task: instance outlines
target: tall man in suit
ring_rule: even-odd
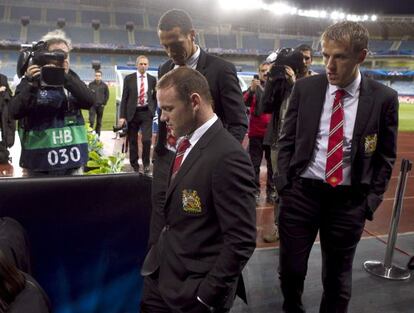
[[[136,60],[137,72],[127,75],[124,80],[123,90],[120,108],[120,117],[118,125],[123,126],[127,121],[128,133],[130,163],[135,172],[139,172],[138,155],[138,144],[137,142],[139,129],[141,129],[142,137],[142,160],[144,168],[144,174],[150,174],[150,154],[152,135],[152,123],[154,114],[157,107],[155,85],[156,87],[156,78],[147,73],[149,62],[148,58],[143,55],[139,55]]]
[[[192,23],[191,18],[187,12],[179,9],[172,9],[163,14],[159,20],[158,29],[158,35],[160,40],[160,44],[164,47],[170,59],[159,67],[158,76],[160,78],[171,70],[180,66],[186,66],[196,70],[206,77],[214,103],[214,111],[222,122],[224,127],[240,142],[244,139],[247,129],[248,122],[241,90],[238,81],[234,65],[220,58],[211,55],[202,50],[195,42],[196,33]],[[158,138],[155,153],[153,180],[152,188],[153,200],[153,207],[162,207],[165,197],[166,183],[168,175],[170,162],[174,155],[172,151],[174,147],[167,147],[167,128],[165,122],[160,120]]]
[[[363,26],[355,22],[341,22],[328,27],[321,37],[322,53],[326,69],[326,75],[316,75],[297,81],[293,89],[281,136],[279,140],[278,175],[275,182],[280,195],[279,218],[280,246],[280,278],[284,301],[283,308],[285,312],[305,312],[301,299],[309,254],[319,230],[322,253],[322,279],[324,290],[319,312],[346,312],[351,295],[353,258],[365,224],[365,219],[372,220],[374,212],[381,202],[389,181],[396,156],[396,147],[398,116],[398,99],[395,91],[377,82],[361,76],[359,68],[368,53],[368,32]]]
[[[167,180],[168,187],[165,204],[161,207],[153,207],[150,231],[153,242],[140,272],[145,276],[141,307],[143,313],[174,312],[190,313],[215,312],[228,312],[232,305],[235,295],[245,295],[241,272],[255,248],[256,227],[255,223],[254,172],[248,155],[237,140],[226,131],[213,109],[213,102],[206,78],[195,70],[185,67],[180,67],[163,76],[157,86],[157,96],[159,105],[162,111],[160,119],[168,125],[175,136],[179,138],[177,152],[172,162]]]

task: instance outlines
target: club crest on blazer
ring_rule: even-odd
[[[185,188],[182,192],[183,211],[190,214],[198,214],[202,213],[201,200],[196,190],[186,189]]]
[[[364,142],[365,152],[365,154],[371,154],[375,152],[377,144],[377,134],[366,135]]]

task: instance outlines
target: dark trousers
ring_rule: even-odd
[[[299,178],[294,180],[291,186],[281,192],[279,208],[280,263],[279,271],[281,287],[284,298],[283,308],[284,312],[295,313],[305,312],[301,299],[303,291],[309,255],[316,237],[319,232],[322,255],[322,281],[324,290],[320,307],[320,313],[346,313],[351,295],[352,283],[352,265],[356,248],[361,236],[365,223],[366,204],[365,195],[349,186],[338,186],[334,188],[320,181]]]
[[[96,104],[92,106],[89,111],[89,121],[91,128],[94,128],[95,122],[95,117],[96,119],[96,124],[95,131],[99,136],[100,134],[100,133],[102,125],[102,120],[104,109],[104,107],[105,106]]]
[[[151,112],[147,107],[141,108],[137,108],[133,118],[128,124],[128,131],[129,149],[130,161],[131,165],[138,165],[138,158],[139,154],[138,147],[138,132],[141,128],[142,140],[142,145],[143,149],[142,154],[142,159],[144,167],[150,166],[150,154],[152,135],[152,125],[153,117]]]
[[[144,282],[142,294],[140,307],[141,309],[141,313],[175,313],[179,311],[177,311],[169,307],[162,297],[159,291],[158,284],[159,286],[158,277],[158,271],[148,276],[144,277]],[[207,307],[206,307],[195,299],[190,303],[181,305],[186,308],[180,310],[179,312],[184,313],[206,313],[210,312]],[[230,311],[227,309],[218,309],[213,312],[218,313],[226,313]]]
[[[263,145],[263,137],[249,137],[249,143],[248,150],[255,172],[255,181],[257,189],[260,193],[260,167],[264,153],[266,160],[267,168],[266,192],[269,194],[274,191],[273,176],[273,172],[271,159],[270,146],[266,145]]]

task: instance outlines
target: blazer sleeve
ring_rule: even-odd
[[[238,81],[235,68],[233,64],[226,62],[223,65],[218,75],[219,85],[219,90],[224,119],[228,131],[240,142],[242,142],[247,131],[248,122],[245,110],[245,106],[241,90]]]
[[[254,190],[255,190],[254,177],[253,169],[248,155],[244,151],[238,150],[234,150],[225,155],[222,162],[213,170],[212,179],[212,189],[214,205],[216,209],[217,219],[223,234],[223,238],[224,246],[216,260],[214,265],[200,284],[197,294],[204,302],[211,306],[216,307],[222,306],[230,295],[230,292],[236,283],[241,273],[243,268],[254,251],[256,243],[256,220]]]
[[[367,219],[372,220],[373,218],[373,214],[381,202],[391,176],[393,167],[397,154],[398,113],[399,103],[397,93],[393,91],[393,94],[385,99],[381,116],[377,147],[373,160],[374,170],[373,175],[367,197],[367,207],[368,205]]]
[[[281,192],[290,182],[291,177],[289,171],[290,163],[295,151],[296,129],[297,120],[298,116],[299,102],[300,101],[299,92],[296,84],[292,91],[284,121],[282,128],[277,144],[278,151],[277,172],[275,176],[275,186],[278,192]]]
[[[105,82],[104,84],[104,95],[105,97],[103,105],[106,105],[108,100],[109,100],[109,89],[107,84]]]
[[[129,85],[130,81],[129,76],[126,76],[124,79],[122,96],[121,100],[120,109],[120,118],[127,118],[127,106],[129,98],[129,91],[130,89],[128,85]]]

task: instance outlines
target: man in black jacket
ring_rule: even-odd
[[[8,105],[12,97],[12,93],[8,84],[7,76],[0,74],[0,135],[0,164],[7,164],[9,160],[9,152],[7,148],[12,146],[14,142],[15,121],[10,119],[8,112]]]
[[[149,65],[149,59],[143,55],[139,55],[136,60],[137,71],[126,76],[124,80],[122,96],[120,108],[120,118],[118,122],[119,127],[127,123],[128,129],[128,135],[130,163],[135,172],[139,172],[139,167],[138,160],[139,156],[138,147],[138,131],[141,130],[142,136],[142,161],[144,168],[144,174],[150,175],[150,152],[152,140],[152,123],[154,114],[157,107],[156,100],[156,78],[147,73]]]
[[[89,88],[94,92],[95,100],[94,105],[90,108],[89,113],[89,122],[91,127],[93,128],[95,124],[95,116],[96,118],[96,125],[95,132],[99,137],[101,129],[102,123],[102,118],[104,110],[104,106],[105,106],[109,98],[109,90],[107,84],[102,81],[102,72],[98,69],[95,73],[95,80],[89,83]]]
[[[202,74],[207,79],[214,104],[214,111],[222,122],[225,128],[240,142],[244,139],[247,129],[248,122],[241,90],[238,81],[235,68],[233,64],[215,56],[209,54],[202,50],[195,42],[196,33],[192,23],[191,17],[184,10],[172,9],[163,14],[159,21],[158,29],[158,33],[161,45],[165,48],[170,60],[160,66],[158,73],[159,78],[171,70],[180,66],[186,66],[196,70]],[[170,163],[174,155],[174,147],[167,145],[167,140],[168,134],[165,122],[159,121],[159,127],[158,140],[155,148],[153,182],[152,192],[153,196],[153,207],[157,207],[162,206],[165,196],[166,184]]]
[[[62,30],[56,30],[48,33],[42,39],[45,43],[43,50],[64,55],[63,64],[50,64],[46,66],[57,67],[57,71],[62,71],[64,76],[63,86],[55,87],[45,86],[40,80],[41,73],[44,69],[38,65],[34,64],[28,66],[25,72],[25,76],[17,87],[15,97],[11,100],[10,110],[12,117],[19,120],[19,134],[22,148],[20,160],[20,166],[26,169],[28,176],[38,176],[49,175],[56,176],[77,174],[81,173],[88,159],[88,146],[84,121],[80,109],[88,110],[94,103],[93,94],[81,80],[76,73],[69,69],[69,53],[71,46],[71,42]]]

